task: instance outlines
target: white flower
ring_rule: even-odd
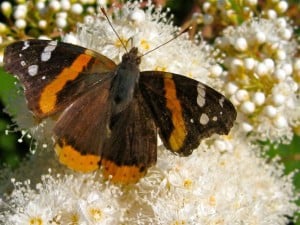
[[[39,28],[44,29],[47,27],[47,21],[45,20],[40,20],[38,23]]]
[[[248,46],[247,41],[246,39],[241,37],[242,38],[238,38],[236,41],[236,43],[235,48],[240,51],[242,52],[243,51],[247,50]]]
[[[242,119],[241,124],[247,123],[253,127],[249,131],[254,139],[265,140],[269,140],[272,142],[281,142],[288,143],[293,137],[293,128],[297,127],[300,123],[300,101],[297,96],[299,91],[297,79],[294,75],[296,71],[293,66],[295,51],[297,44],[291,37],[293,32],[292,28],[284,18],[274,19],[253,19],[244,23],[240,26],[227,28],[224,32],[224,37],[218,38],[217,45],[226,55],[226,59],[224,65],[228,69],[223,71],[229,82],[225,87],[226,93],[233,103],[244,116],[239,118]],[[234,81],[236,91],[231,91],[231,86]]]
[[[56,19],[56,24],[58,28],[65,28],[67,25],[67,20],[65,18],[59,17]]]
[[[61,8],[66,11],[70,9],[71,7],[71,5],[70,0],[61,0]]]
[[[210,57],[211,51],[206,49],[206,45],[196,45],[191,43],[186,35],[182,35],[171,42],[163,46],[158,50],[150,53],[142,58],[142,62],[140,66],[141,70],[163,70],[181,74],[206,82],[210,80],[214,86],[219,87],[222,82],[220,79],[214,79],[213,76],[209,77],[210,74],[209,69],[214,60]],[[112,23],[114,28],[120,37],[122,42],[126,45],[127,50],[134,46],[138,47],[141,54],[145,53],[150,50],[170,40],[178,30],[165,20],[165,14],[156,9],[151,6],[146,11],[142,13],[140,9],[134,8],[134,4],[122,11],[122,14],[115,12]],[[125,52],[124,48],[120,41],[106,20],[100,17],[94,17],[94,19],[90,19],[79,25],[77,36],[77,44],[81,45],[99,52],[118,63]],[[139,22],[143,19],[143,23]],[[194,51],[190,51],[191,47]]]
[[[116,201],[115,196],[112,196],[109,190],[109,188],[106,189],[106,190],[101,193],[97,192],[93,192],[88,195],[86,199],[83,199],[79,201],[79,209],[84,219],[84,221],[88,221],[89,224],[117,224],[120,220],[121,213],[120,206]]]
[[[71,6],[71,11],[75,14],[76,14],[80,15],[83,11],[83,7],[80,3],[76,3]]]
[[[60,1],[56,0],[51,0],[49,4],[49,6],[52,10],[56,12],[60,10],[61,9],[61,5]]]
[[[23,4],[20,4],[19,6],[18,4],[14,12],[14,18],[17,19],[24,19],[26,17],[27,11],[27,5]]]
[[[77,174],[72,175],[72,174],[64,176],[50,174],[42,176],[42,183],[37,183],[35,190],[31,190],[28,183],[15,183],[15,187],[14,192],[10,195],[11,204],[15,204],[15,209],[14,214],[5,218],[7,225],[14,224],[48,224],[52,221],[55,221],[60,224],[71,224],[74,220],[88,224],[116,224],[116,221],[119,221],[121,215],[119,210],[119,206],[116,200],[119,194],[117,192],[113,192],[115,188],[113,187],[103,189],[104,185],[95,181],[97,179],[102,180],[95,174],[89,174],[85,175]],[[28,221],[41,221],[41,223],[31,223]]]
[[[15,22],[16,27],[19,29],[24,29],[26,27],[27,23],[24,19],[17,19]]]
[[[258,157],[259,148],[248,145],[240,136],[240,132],[235,131],[236,135],[229,139],[219,138],[219,143],[226,143],[221,152],[218,147],[208,145],[210,140],[203,142],[190,157],[178,157],[161,147],[158,153],[158,162],[138,184],[126,187],[119,187],[103,181],[101,173],[97,172],[87,174],[73,173],[67,170],[61,170],[65,175],[55,175],[54,171],[42,177],[42,182],[37,184],[35,188],[31,188],[32,182],[19,183],[14,182],[15,187],[10,196],[5,200],[14,210],[5,211],[3,219],[7,225],[24,223],[30,219],[40,218],[43,222],[55,221],[59,224],[68,224],[75,221],[79,224],[170,224],[174,223],[199,224],[212,224],[219,220],[226,224],[237,224],[242,220],[246,225],[258,220],[260,224],[286,224],[287,220],[286,216],[292,216],[294,212],[298,210],[294,202],[295,199],[291,176],[284,176],[282,167],[275,161],[267,165],[265,160]],[[49,158],[49,153],[39,160],[31,159],[20,169],[20,176],[30,170],[39,176],[40,169]],[[50,161],[55,160],[51,156]]]
[[[285,1],[279,1],[277,4],[277,9],[280,13],[284,13],[288,8],[288,3]]]
[[[8,17],[8,15],[9,17],[12,11],[12,4],[8,1],[3,1],[1,4],[1,10],[4,15]]]

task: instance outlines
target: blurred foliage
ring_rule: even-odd
[[[4,110],[4,105],[6,105],[9,98],[10,93],[17,91],[16,87],[14,83],[16,80],[14,77],[8,74],[0,67],[0,168],[4,163],[12,167],[17,166],[21,159],[26,155],[29,150],[29,146],[25,143],[21,143],[17,140],[21,137],[21,132],[14,131],[14,126],[12,122],[12,118],[2,110]]]
[[[300,137],[298,136],[294,136],[293,142],[288,145],[282,145],[284,144],[275,147],[271,145],[270,149],[267,153],[271,158],[275,157],[279,155],[281,159],[280,161],[285,165],[285,173],[288,174],[292,172],[296,171],[294,178],[294,182],[296,189],[299,194],[300,190],[300,172],[299,174],[300,166]],[[298,225],[300,225],[300,211],[297,216],[298,218],[297,222],[295,224]],[[300,199],[298,199],[297,204],[300,205]],[[289,224],[291,225],[295,223],[291,223]]]

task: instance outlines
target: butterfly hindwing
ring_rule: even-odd
[[[106,73],[115,69],[116,65],[113,61],[102,55],[82,47],[57,41],[41,40],[31,39],[33,40],[22,41],[16,42],[10,45],[5,49],[4,58],[4,68],[19,78],[24,87],[29,109],[33,112],[36,117],[41,118],[51,115],[65,108],[79,96],[102,79],[98,76],[94,76],[95,73]]]
[[[148,107],[143,101],[141,94],[136,94],[131,102],[125,110],[114,115],[111,103],[110,87],[112,78],[99,84],[79,98],[62,113],[55,125],[54,132],[56,139],[56,152],[61,163],[76,171],[85,172],[89,172],[97,169],[102,165],[105,177],[110,178],[113,182],[125,184],[137,182],[146,172],[148,167],[152,166],[156,161],[157,145],[157,138],[156,127]]]
[[[55,148],[60,162],[72,169],[83,172],[90,172],[100,167],[101,156],[106,139],[109,137],[110,133],[109,129],[110,111],[109,92],[112,78],[106,80],[99,84],[98,84],[90,90],[81,96],[67,108],[66,108],[57,121],[54,128],[54,133],[56,144]]]
[[[157,133],[154,121],[148,107],[144,102],[139,90],[137,89],[131,102],[126,109],[112,116],[109,127],[111,132],[110,137],[107,141],[102,153],[102,159],[101,164],[102,164],[105,176],[111,176],[112,181],[119,183],[133,183],[138,181],[146,172],[148,168],[156,163],[157,153]]]
[[[151,110],[157,126],[158,126],[160,136],[165,146],[174,152],[184,155],[189,155],[193,149],[197,147],[202,139],[215,133],[220,134],[227,134],[232,126],[236,116],[236,112],[232,104],[221,94],[215,90],[195,80],[179,75],[167,72],[151,71],[145,71],[141,73],[139,86],[145,101]]]

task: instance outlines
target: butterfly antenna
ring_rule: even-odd
[[[177,34],[172,38],[166,42],[165,42],[160,45],[159,45],[153,49],[152,49],[140,56],[141,57],[142,57],[152,52],[165,45],[169,43],[174,40],[180,36],[185,32],[188,30],[189,30],[193,27],[186,27],[186,28],[181,31],[181,32]]]
[[[102,7],[100,7],[101,10],[103,14],[107,20],[113,31],[116,35],[119,40],[124,48],[126,52],[128,52],[126,46],[123,42],[121,38],[117,32],[114,28],[109,18],[108,17],[106,12],[104,8]]]

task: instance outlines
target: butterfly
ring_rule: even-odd
[[[183,156],[190,155],[195,148],[199,145],[201,140],[213,134],[228,134],[236,118],[236,111],[232,103],[220,93],[205,84],[181,75],[168,72],[156,71],[139,71],[140,57],[136,46],[123,55],[121,63],[117,64],[107,57],[89,49],[66,43],[50,40],[40,40],[32,39],[13,43],[6,47],[4,55],[4,66],[5,70],[17,76],[23,86],[29,109],[39,121],[49,117],[57,118],[53,130],[53,136],[55,141],[54,148],[61,163],[76,171],[90,172],[102,167],[104,176],[114,182],[123,184],[134,183],[144,176],[148,168],[155,164],[157,159],[157,134],[160,137],[165,147],[176,154]]]

